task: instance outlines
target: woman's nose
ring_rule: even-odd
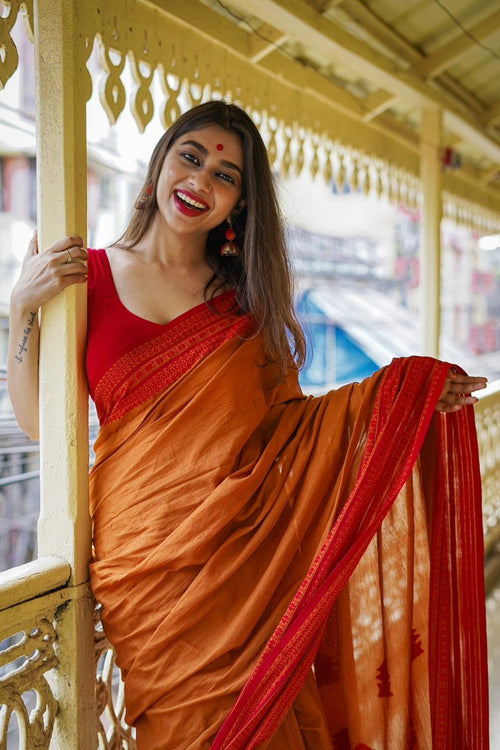
[[[198,169],[191,174],[191,182],[196,189],[201,190],[205,192],[210,193],[212,189],[212,185],[211,176],[208,170]]]

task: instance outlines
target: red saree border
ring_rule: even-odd
[[[172,321],[160,335],[151,338],[122,355],[103,375],[96,386],[94,398],[100,417],[101,426],[117,421],[138,406],[147,401],[173,384],[206,356],[233,337],[247,335],[255,329],[255,323],[251,317],[237,312],[234,291],[214,298],[209,305],[203,304],[188,311]]]
[[[210,750],[251,750],[273,735],[299,692],[313,664],[329,615],[338,596],[408,477],[421,449],[450,365],[427,358],[411,358],[407,360],[395,360],[385,373],[378,394],[370,426],[366,451],[354,488],[306,578],[292,600],[214,741]],[[483,565],[481,554],[482,526],[479,503],[473,502],[474,508],[460,514],[459,533],[467,533],[466,547],[463,551],[462,591],[468,598],[476,586],[475,609],[460,612],[461,622],[454,629],[465,633],[465,641],[458,645],[449,612],[441,622],[439,604],[434,598],[429,627],[431,639],[434,643],[433,655],[439,652],[443,661],[439,669],[439,678],[430,683],[434,747],[443,750],[459,750],[463,747],[454,743],[456,732],[451,731],[450,722],[459,722],[461,709],[465,711],[464,721],[478,728],[475,750],[486,748],[488,740],[486,643],[483,636],[477,641],[473,634],[486,629],[470,618],[484,616],[484,600],[481,608]],[[447,533],[449,522],[444,490],[451,477],[440,476],[438,480],[438,505],[433,534],[433,590],[435,597],[442,580],[446,578],[450,554],[441,553],[440,534],[455,539]],[[464,670],[478,669],[467,692],[466,706],[454,704],[455,711],[446,710],[446,720],[441,719],[441,700],[446,696],[452,703],[457,664],[451,680],[449,648],[453,645],[455,659],[459,645]],[[467,445],[474,443],[473,409],[468,407],[457,414],[438,418],[443,450],[455,450],[449,440],[457,429]],[[468,466],[472,477],[469,489],[478,493],[477,455],[473,448]],[[455,599],[456,583],[449,595],[450,602]]]
[[[438,422],[437,438],[449,458],[444,467],[440,461],[436,466],[434,494],[436,501],[431,539],[431,558],[434,562],[431,572],[430,594],[431,604],[429,651],[431,694],[431,709],[433,720],[433,746],[460,750],[486,748],[485,740],[489,733],[486,629],[477,625],[485,620],[484,553],[481,504],[463,502],[463,497],[481,497],[481,479],[476,467],[479,461],[477,440],[466,440],[466,435],[475,435],[474,410],[469,408],[458,413],[455,419]],[[464,446],[458,459],[454,450],[456,444]],[[482,571],[482,575],[471,575],[471,564],[476,571]],[[454,681],[450,690],[450,676],[452,666]],[[458,703],[461,709],[453,711],[453,705]],[[467,728],[467,739],[464,741],[464,728]]]

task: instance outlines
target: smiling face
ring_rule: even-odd
[[[242,191],[244,160],[242,142],[238,135],[215,125],[183,133],[170,147],[163,162],[156,190],[156,199],[158,207],[158,220],[164,222],[167,228],[175,233],[200,234],[204,235],[230,217],[241,197]]]

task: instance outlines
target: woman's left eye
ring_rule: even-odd
[[[226,173],[218,173],[217,176],[223,180],[234,184],[235,181],[233,177],[230,175]]]

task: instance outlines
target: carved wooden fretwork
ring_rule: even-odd
[[[49,613],[45,616],[40,616],[35,619],[23,630],[12,632],[0,644],[0,750],[6,750],[7,746],[8,733],[18,736],[20,750],[35,748],[39,750],[48,750],[58,707],[47,678],[47,673],[57,665],[57,660],[54,647],[56,636],[55,613]]]
[[[484,234],[497,234],[500,230],[500,223],[499,218],[494,212],[479,208],[476,204],[445,192],[443,195],[443,217],[458,226],[462,225]]]
[[[99,750],[135,750],[136,746],[133,730],[125,723],[124,687],[119,670],[115,662],[115,654],[104,633],[99,618],[98,607],[95,616],[95,649],[96,671],[96,728],[99,746]]]
[[[483,518],[485,537],[485,544],[487,552],[499,539],[500,517],[500,389],[494,393],[488,394],[480,399],[474,410],[477,430],[481,470],[481,480],[483,496]]]
[[[111,124],[116,123],[127,103],[141,133],[149,125],[156,110],[165,129],[187,108],[210,98],[227,98],[243,105],[254,118],[262,132],[275,170],[285,175],[291,172],[299,175],[305,168],[315,177],[334,181],[339,191],[347,182],[351,188],[403,203],[413,209],[418,207],[420,188],[418,155],[414,148],[379,132],[309,92],[280,72],[278,58],[271,71],[255,65],[245,53],[225,47],[194,27],[152,4],[138,0],[88,0],[76,4],[83,60],[88,59],[96,44],[101,74],[98,78],[99,98]],[[4,85],[17,67],[17,52],[10,33],[18,13],[24,13],[28,34],[32,36],[33,0],[11,0],[6,4],[10,12],[0,20],[0,85]],[[471,201],[470,206],[450,195],[445,202],[445,216],[483,231],[498,231],[498,215]],[[82,95],[89,99],[92,91],[92,82],[88,74],[82,82]],[[122,83],[125,70],[131,77],[134,85],[129,89]],[[154,91],[162,91],[161,101],[155,101]]]
[[[0,88],[4,87],[7,81],[13,74],[18,66],[19,59],[18,52],[11,35],[12,29],[17,20],[19,15],[22,17],[26,33],[29,39],[33,42],[33,0],[5,0],[0,4],[4,7],[1,14],[0,23]]]

